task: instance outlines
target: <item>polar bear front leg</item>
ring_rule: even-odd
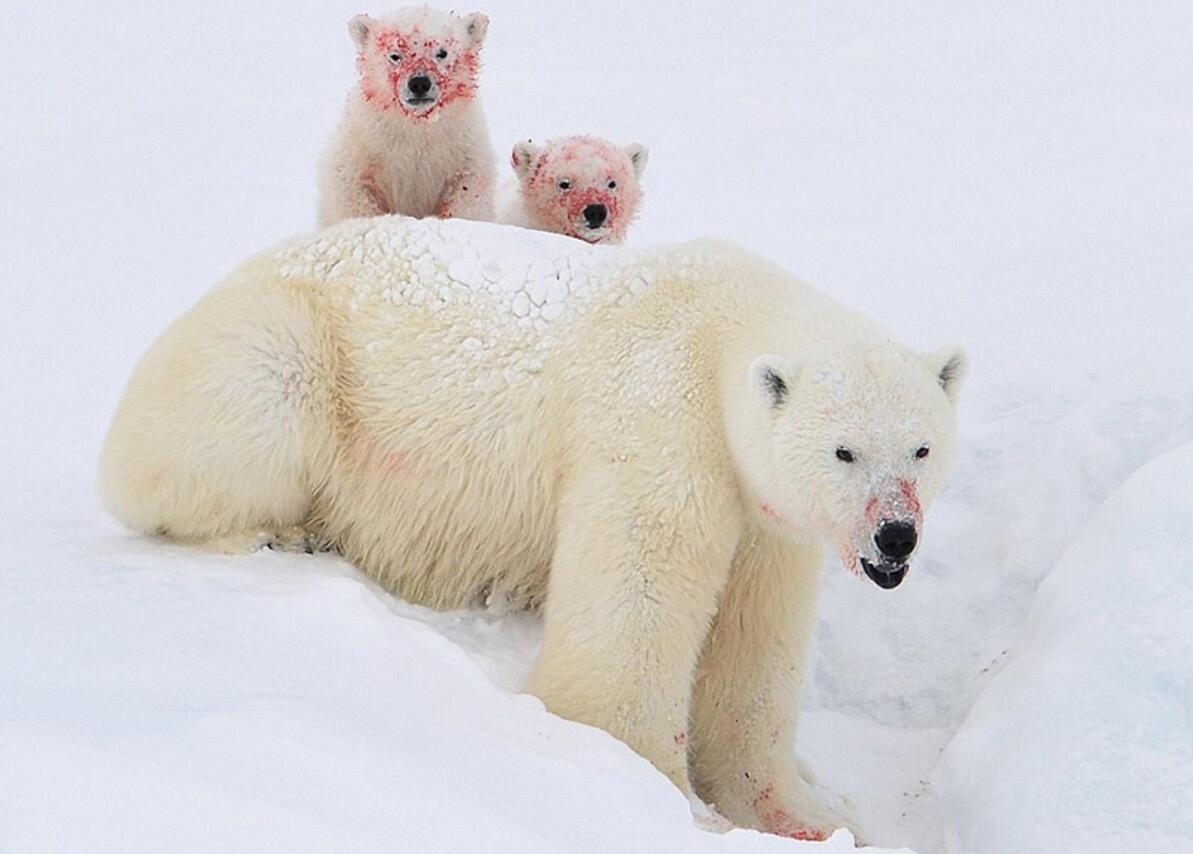
[[[494,180],[492,175],[471,171],[458,176],[448,184],[436,208],[435,215],[440,218],[459,218],[477,221],[493,221],[495,216],[494,197]]]
[[[685,794],[690,793],[687,766],[689,711],[692,681],[701,647],[710,625],[740,531],[728,501],[717,489],[694,491],[686,502],[655,493],[637,497],[630,484],[604,483],[597,476],[571,489],[560,509],[560,526],[544,612],[543,648],[528,687],[559,715],[607,730],[654,764]]]
[[[823,555],[818,548],[792,545],[765,532],[747,533],[738,549],[714,625],[701,656],[693,698],[691,771],[697,794],[735,824],[798,839],[824,839],[845,823],[828,809],[800,775],[794,749],[802,678],[814,617]]]
[[[354,151],[342,154],[334,163],[324,165],[320,179],[319,226],[326,227],[350,218],[381,216],[392,212],[392,206],[384,189],[385,173],[381,161]]]

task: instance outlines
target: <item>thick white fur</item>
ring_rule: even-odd
[[[321,159],[318,172],[319,194],[318,223],[324,227],[349,218],[395,213],[418,217],[436,216],[492,221],[494,214],[495,167],[484,114],[476,94],[462,95],[438,108],[428,117],[412,116],[393,103],[379,106],[381,99],[365,97],[364,78],[379,60],[368,54],[377,50],[371,39],[380,30],[411,31],[417,27],[420,39],[433,39],[432,47],[444,41],[458,52],[466,43],[471,51],[479,51],[488,21],[478,14],[464,18],[423,7],[412,7],[376,20],[359,15],[350,22],[349,31],[358,44],[362,83],[347,96],[343,117]],[[483,23],[476,35],[469,36],[469,23],[476,19]],[[469,76],[467,67],[456,68],[454,76]],[[434,65],[428,48],[428,56],[421,58],[423,65]]]
[[[915,475],[924,501],[939,487],[952,448],[954,372],[942,390],[940,356],[922,357],[893,342],[886,333],[783,271],[727,243],[702,242],[644,251],[590,246],[561,237],[488,224],[386,217],[348,222],[253,258],[167,329],[136,366],[103,448],[99,483],[111,512],[136,530],[228,550],[301,529],[344,554],[396,594],[431,607],[542,607],[545,642],[528,687],[559,714],[605,728],[651,760],[684,791],[694,790],[735,823],[793,836],[820,837],[840,823],[797,772],[793,753],[799,692],[815,605],[823,543],[852,542],[865,498],[833,451],[846,438],[868,459],[876,485],[923,441],[934,447]],[[787,373],[781,401],[756,379],[762,355]]]

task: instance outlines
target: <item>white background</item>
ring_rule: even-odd
[[[1020,629],[1039,582],[1131,471],[1193,437],[1193,7],[1185,2],[596,3],[551,5],[494,1],[481,88],[501,164],[515,140],[585,132],[650,145],[644,212],[629,239],[639,245],[713,234],[742,242],[870,314],[919,347],[965,343],[974,367],[962,401],[962,455],[954,483],[929,514],[923,557],[907,584],[893,595],[858,585],[830,565],[801,741],[828,790],[849,796],[870,840],[931,851],[966,844],[965,810],[932,779],[938,755],[990,678],[1025,643]],[[11,548],[0,559],[0,732],[14,762],[0,761],[0,851],[61,850],[67,813],[93,849],[134,850],[124,833],[153,813],[178,850],[215,839],[261,851],[289,815],[323,803],[327,819],[295,833],[288,850],[358,832],[356,851],[393,841],[387,828],[417,826],[427,851],[446,821],[459,841],[496,820],[472,799],[448,822],[442,796],[425,805],[331,799],[355,778],[310,784],[317,763],[277,734],[297,713],[287,705],[273,718],[236,704],[206,740],[160,734],[167,723],[206,721],[212,699],[261,689],[227,674],[247,659],[266,683],[316,673],[297,693],[304,708],[356,710],[328,764],[380,756],[354,779],[378,783],[397,766],[436,770],[448,792],[477,769],[432,726],[452,705],[453,661],[472,674],[466,702],[481,720],[511,723],[478,780],[533,779],[518,725],[576,731],[511,697],[534,652],[534,620],[431,615],[390,604],[334,559],[263,555],[237,562],[193,556],[127,537],[96,506],[93,483],[97,446],[133,362],[164,325],[249,254],[314,226],[314,164],[355,76],[345,20],[362,8],[344,3],[19,3],[3,12],[0,36],[0,528]],[[577,811],[624,790],[581,761],[561,774],[581,792],[544,812],[534,797],[489,805],[510,826],[564,833],[542,849],[611,850],[614,837],[577,829]],[[361,734],[388,715],[406,715],[430,749],[413,759],[396,733],[380,746]],[[380,686],[396,672],[442,684],[443,701],[415,701],[402,679],[372,698],[357,697],[362,682]],[[260,779],[234,735],[303,771]],[[648,825],[610,805],[597,826],[644,840]],[[202,778],[209,801],[189,826],[191,773]],[[257,802],[257,785],[293,794],[305,807]],[[309,638],[325,617],[360,639]],[[734,833],[681,844],[736,846],[762,838]],[[1140,771],[1140,793],[1172,782],[1158,766]],[[372,647],[387,643],[424,652],[396,661]],[[636,761],[601,741],[598,764]],[[330,729],[313,713],[294,744]],[[411,641],[420,620],[439,633],[421,646]],[[203,676],[178,686],[165,677],[179,667]],[[651,837],[689,831],[683,815]],[[627,765],[632,780],[651,781],[651,769]],[[181,626],[193,634],[176,650],[168,643]],[[227,621],[245,589],[244,620]],[[1129,530],[1114,547],[1132,553]]]

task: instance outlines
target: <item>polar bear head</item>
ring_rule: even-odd
[[[647,161],[648,149],[638,143],[620,147],[601,139],[589,136],[573,136],[549,141],[541,148],[530,141],[520,142],[513,149],[511,161],[518,180],[528,219],[533,227],[574,237],[593,243],[621,243],[639,209],[642,195],[639,181]]]
[[[765,521],[787,535],[831,542],[838,548],[843,564],[858,576],[864,574],[885,590],[897,586],[903,579],[922,532],[924,509],[942,487],[954,457],[956,397],[966,370],[966,357],[958,348],[948,348],[927,356],[896,348],[831,345],[795,358],[767,355],[754,358],[748,373],[758,406],[763,409],[769,435],[769,447],[761,450],[768,462],[755,489],[763,501],[758,509]]]
[[[406,8],[380,19],[358,14],[349,21],[348,30],[358,49],[357,64],[363,100],[382,111],[395,111],[413,120],[433,120],[450,104],[471,99],[476,92],[481,48],[488,26],[488,17],[478,12],[461,17],[422,6]]]

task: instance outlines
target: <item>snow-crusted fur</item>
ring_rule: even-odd
[[[857,572],[859,555],[875,560],[874,528],[891,518],[915,518],[941,486],[954,448],[954,399],[965,363],[957,350],[922,356],[894,342],[886,332],[769,263],[725,242],[700,242],[647,250],[602,247],[499,225],[389,217],[351,221],[251,259],[168,328],[137,365],[102,449],[100,484],[108,508],[137,531],[233,551],[303,532],[342,553],[399,596],[436,608],[541,606],[545,621],[543,647],[529,686],[556,713],[605,728],[652,761],[685,792],[693,789],[735,823],[791,836],[820,838],[840,823],[799,774],[792,745],[825,542],[842,549]]]
[[[423,6],[403,9],[379,20],[361,14],[349,21],[349,31],[358,48],[359,86],[349,95],[343,117],[321,161],[319,222],[323,227],[347,218],[393,213],[422,217],[431,216],[489,220],[493,218],[494,164],[485,120],[476,92],[480,52],[489,20],[480,12],[460,17]],[[421,80],[430,85],[420,104],[411,82]]]
[[[515,144],[510,158],[517,180],[503,185],[497,218],[499,222],[563,234],[593,243],[623,243],[628,228],[638,214],[642,197],[640,179],[648,158],[648,148],[636,143],[621,147],[593,136],[572,136],[548,141],[541,149],[529,140]]]

